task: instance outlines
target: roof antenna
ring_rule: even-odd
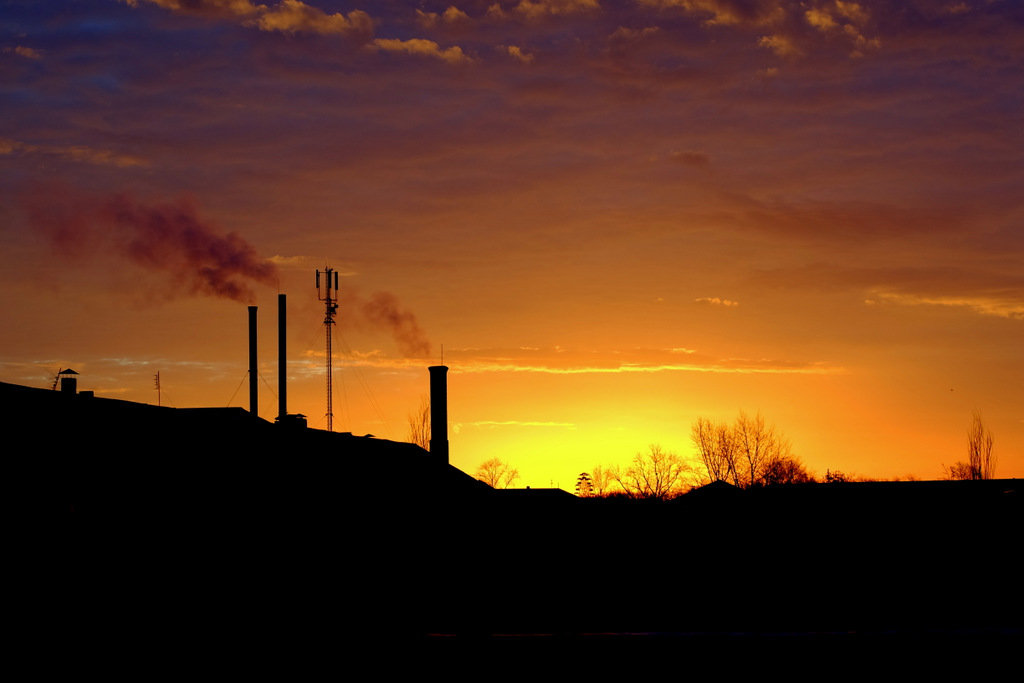
[[[441,344],[441,363],[439,364],[443,365],[444,363],[443,348],[443,344]]]

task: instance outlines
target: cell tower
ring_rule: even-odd
[[[333,431],[332,392],[332,327],[334,323],[334,316],[338,308],[338,272],[328,267],[323,272],[324,278],[322,287],[321,270],[316,270],[316,284],[319,300],[325,302],[325,317],[324,322],[326,334],[326,372],[327,410],[326,414],[328,431]]]

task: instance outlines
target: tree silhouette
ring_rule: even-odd
[[[968,458],[967,462],[959,461],[944,469],[946,478],[957,480],[978,480],[994,478],[995,473],[996,459],[993,452],[994,438],[990,430],[986,428],[979,413],[975,412],[972,416],[971,424],[968,430]]]
[[[739,482],[736,463],[736,453],[735,434],[731,427],[723,423],[713,423],[709,419],[701,417],[694,422],[691,429],[691,438],[697,448],[700,457],[710,481],[727,481],[739,486]]]
[[[810,475],[796,457],[792,455],[789,441],[773,426],[766,424],[760,413],[752,417],[741,411],[734,425],[715,423],[707,418],[698,418],[691,427],[691,437],[705,470],[707,481],[726,481],[742,488],[775,483],[788,483],[811,480]]]
[[[839,470],[835,470],[827,469],[824,480],[827,483],[844,483],[854,481],[853,477]]]
[[[762,482],[766,485],[772,485],[802,483],[809,483],[815,480],[799,460],[794,456],[789,455],[769,462],[762,471]]]
[[[478,469],[476,474],[476,478],[494,488],[509,488],[519,477],[518,470],[511,467],[508,464],[497,458],[493,458],[482,463]]]
[[[752,417],[741,411],[734,427],[734,441],[741,465],[737,468],[737,479],[746,487],[766,483],[766,474],[768,470],[780,467],[782,462],[791,458],[789,442],[779,434],[775,427],[766,425],[760,413]]]
[[[996,461],[993,452],[994,438],[990,430],[986,428],[979,413],[975,412],[972,416],[971,426],[968,430],[968,457],[973,479],[990,479],[994,477]]]
[[[430,408],[429,397],[423,396],[418,410],[408,415],[409,433],[409,442],[419,446],[429,451],[430,447],[430,433],[431,429],[430,416]]]
[[[611,471],[601,466],[596,466],[592,471],[590,475],[592,488],[595,496],[604,496],[608,493],[614,482]]]
[[[578,476],[575,488],[575,494],[579,497],[589,497],[594,495],[594,490],[593,483],[590,476],[587,472],[583,472]]]
[[[637,453],[629,467],[624,469],[616,466],[610,470],[612,477],[628,496],[636,498],[667,499],[682,492],[693,472],[692,468],[674,453],[664,451],[658,444],[651,444],[647,453]]]

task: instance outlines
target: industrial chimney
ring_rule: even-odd
[[[278,422],[287,418],[287,390],[286,383],[287,371],[286,332],[287,328],[286,319],[286,295],[279,292],[278,299],[278,349],[279,353],[278,362],[278,383],[279,405]]]
[[[447,431],[447,392],[446,375],[449,368],[443,365],[427,367],[430,374],[430,416],[431,424],[430,451],[432,458],[436,463],[447,465],[449,461],[449,445]]]
[[[248,313],[249,337],[249,381],[250,413],[255,416],[258,415],[258,401],[257,338],[257,306],[248,306]]]

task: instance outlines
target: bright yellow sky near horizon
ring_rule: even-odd
[[[161,372],[165,405],[247,406],[246,303],[260,306],[260,416],[276,415],[276,294],[289,295],[289,408],[324,428],[324,333],[313,273],[329,264],[342,275],[335,362],[334,429],[403,441],[442,349],[448,367],[451,462],[471,475],[484,460],[500,457],[520,471],[519,485],[572,489],[580,471],[627,462],[651,443],[691,458],[690,426],[699,416],[725,422],[758,411],[790,439],[794,453],[818,476],[831,468],[862,477],[933,479],[966,454],[966,430],[976,411],[994,434],[999,477],[1024,477],[1024,159],[1019,112],[1024,86],[1015,68],[1024,31],[1013,3],[786,0],[687,3],[490,0],[368,4],[329,0],[277,3],[25,3],[0,10],[0,61],[5,111],[0,132],[0,381],[47,387],[59,368],[72,367],[97,395],[155,403],[154,373]],[[394,320],[390,328],[369,306],[382,295]]]

